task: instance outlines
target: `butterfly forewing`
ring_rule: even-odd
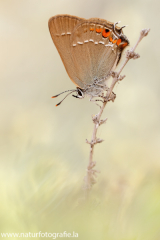
[[[51,36],[54,43],[60,55],[65,67],[68,74],[72,81],[78,86],[82,88],[84,87],[84,83],[77,78],[76,70],[74,67],[74,63],[72,57],[71,51],[72,47],[71,40],[71,35],[76,25],[83,21],[83,20],[84,19],[73,16],[67,15],[58,15],[51,18],[48,23]]]

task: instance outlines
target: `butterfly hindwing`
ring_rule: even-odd
[[[96,79],[100,80],[107,77],[114,66],[118,57],[118,49],[116,43],[110,42],[111,37],[114,38],[112,33],[112,29],[107,24],[97,23],[98,22],[88,20],[84,22],[80,23],[76,26],[72,35],[72,54],[77,76],[81,80],[87,84],[91,84]],[[107,31],[111,33],[108,37]]]

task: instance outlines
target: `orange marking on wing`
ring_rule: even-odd
[[[111,36],[109,39],[110,42],[113,42],[113,40]]]
[[[120,39],[117,40],[117,44],[119,47],[119,43],[120,44],[122,40]]]
[[[96,29],[97,34],[98,33],[101,33],[102,31],[101,27],[100,29]]]
[[[114,43],[118,42],[117,41],[117,39],[112,42]]]
[[[90,31],[94,31],[94,28],[90,28]]]
[[[105,38],[109,36],[110,35],[110,31],[108,29],[104,29],[102,33],[102,36]]]

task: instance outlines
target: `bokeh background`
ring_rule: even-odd
[[[160,2],[153,0],[111,0],[13,0],[0,0],[0,159],[0,232],[53,232],[74,231],[79,233],[79,239],[138,240],[160,240],[160,234],[160,116],[160,96],[159,92],[160,86],[159,61],[160,54],[159,41],[160,36],[159,25],[159,16]],[[102,117],[109,117],[106,125],[101,126],[97,136],[105,140],[102,144],[96,145],[94,159],[97,163],[97,169],[101,171],[94,186],[88,204],[84,200],[83,179],[85,175],[89,154],[89,146],[84,141],[91,138],[93,126],[90,115],[98,113],[98,107],[87,98],[80,100],[68,97],[62,105],[56,108],[55,104],[62,98],[51,100],[51,96],[68,89],[73,89],[74,85],[69,79],[58,53],[51,39],[48,28],[48,19],[57,14],[69,14],[86,18],[97,17],[106,19],[113,22],[121,20],[120,26],[130,25],[123,30],[130,40],[131,47],[137,41],[140,30],[144,28],[151,28],[150,34],[142,41],[136,50],[142,57],[136,61],[131,60],[122,72],[127,77],[113,89],[117,95],[115,103],[109,103]]]

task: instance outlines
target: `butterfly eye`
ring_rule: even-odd
[[[84,99],[84,95],[82,89],[78,88],[76,89],[77,95],[72,95],[73,97],[82,99],[83,97]]]
[[[80,97],[84,96],[83,95],[82,91],[79,89],[78,88],[77,92]]]

